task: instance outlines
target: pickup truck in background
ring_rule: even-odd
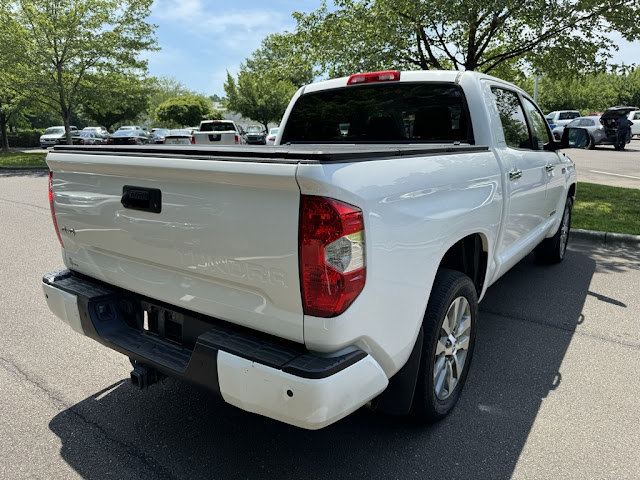
[[[200,123],[199,130],[193,132],[194,143],[201,145],[240,145],[246,143],[242,130],[234,121],[228,120],[205,120]]]
[[[308,429],[323,428],[366,404],[383,412],[408,416],[420,423],[441,419],[451,411],[460,396],[472,358],[478,326],[478,303],[491,285],[532,250],[541,262],[559,262],[565,257],[577,180],[574,165],[553,139],[544,116],[526,92],[500,79],[472,72],[409,72],[388,71],[355,75],[304,86],[294,96],[284,116],[274,147],[57,147],[48,154],[51,212],[67,269],[43,276],[43,290],[51,311],[77,331],[131,358],[133,384],[144,388],[165,375],[194,382],[220,394],[225,401],[240,408]],[[201,135],[211,135],[218,123],[209,121]]]

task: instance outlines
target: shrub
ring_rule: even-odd
[[[43,132],[42,130],[23,130],[18,132],[8,132],[8,139],[9,147],[13,148],[20,147],[36,147],[40,146],[39,139]]]

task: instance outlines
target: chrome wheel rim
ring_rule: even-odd
[[[467,299],[461,296],[456,298],[451,304],[441,326],[434,359],[433,372],[434,389],[436,397],[440,400],[446,400],[454,391],[463,374],[470,344],[471,326],[472,322],[470,305]]]
[[[568,242],[568,238],[570,226],[570,210],[568,205],[567,205],[563,216],[560,233],[560,255],[561,259],[564,256]]]

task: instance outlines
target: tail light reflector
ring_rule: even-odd
[[[362,212],[359,208],[331,198],[302,195],[300,209],[299,237],[301,286],[304,314],[322,317],[334,317],[344,312],[360,294],[365,284],[366,276],[366,264],[364,234],[364,224]]]
[[[367,73],[357,74],[350,76],[347,82],[347,85],[351,85],[369,83],[391,81],[400,81],[400,71],[383,71],[381,72],[373,72]]]
[[[238,144],[239,142],[239,137],[236,133],[235,138],[235,143]]]
[[[50,208],[54,227],[61,246],[64,247],[60,234],[55,214],[54,205],[54,201],[52,185],[53,181],[53,173],[51,170],[49,173],[49,190],[48,192]]]
[[[191,136],[190,141],[191,144],[195,144],[195,137],[193,136]]]

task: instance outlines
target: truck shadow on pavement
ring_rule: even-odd
[[[171,380],[144,391],[136,391],[126,379],[59,413],[48,426],[62,441],[61,457],[85,479],[127,478],[510,478],[513,473],[544,398],[562,385],[561,364],[578,325],[589,320],[582,313],[593,274],[598,267],[589,248],[572,248],[564,262],[553,266],[538,265],[531,254],[491,288],[481,305],[479,335],[468,381],[458,406],[447,419],[429,427],[415,427],[395,418],[374,413],[364,408],[336,424],[319,431],[306,431],[242,411],[226,404],[211,393]]]

